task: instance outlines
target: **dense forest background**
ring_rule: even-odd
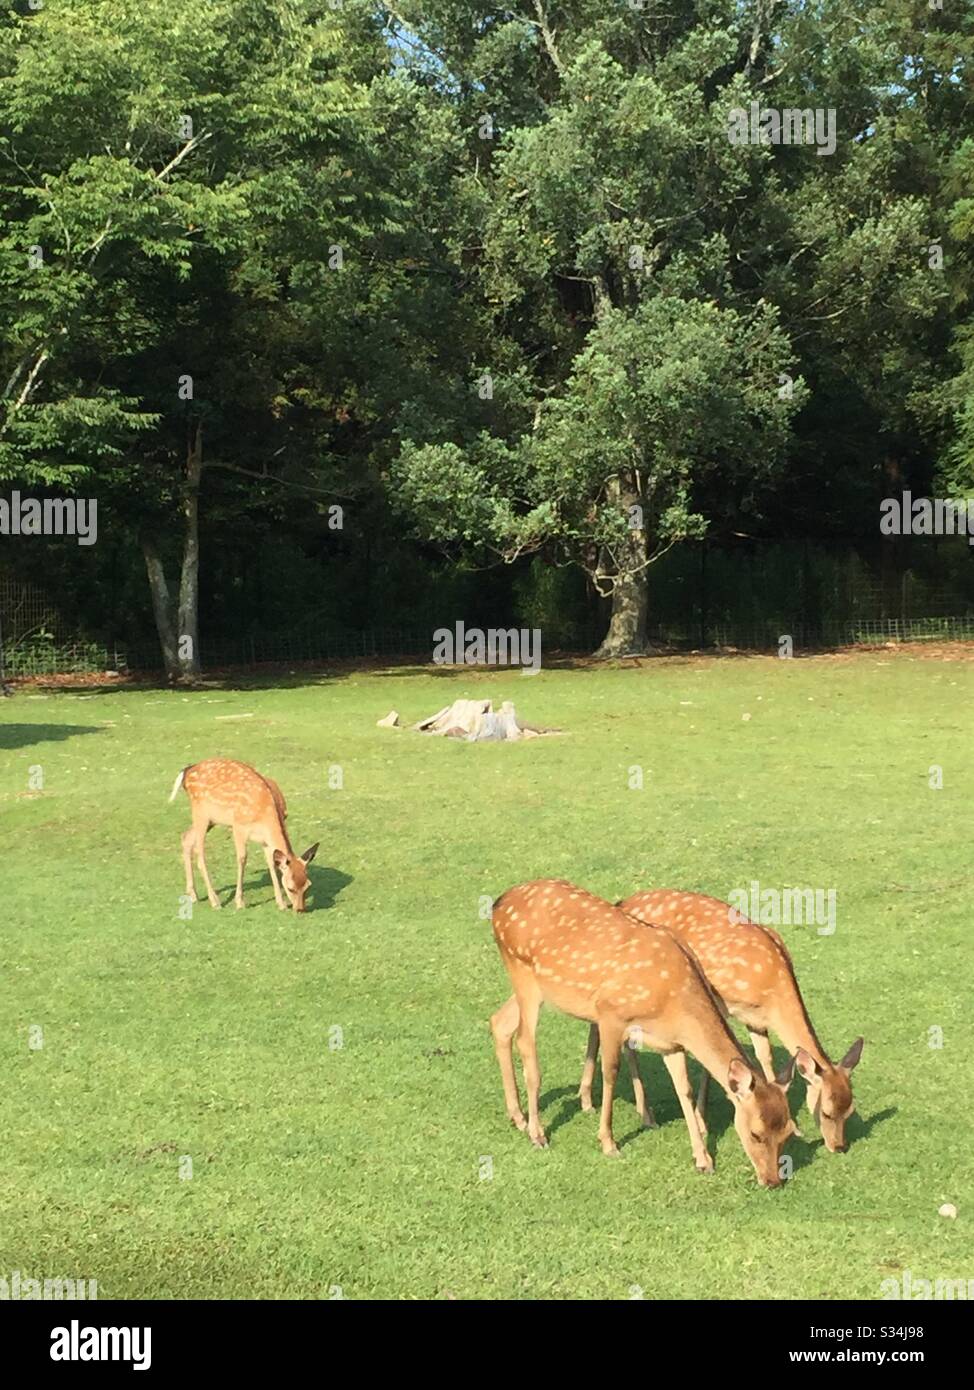
[[[974,496],[974,10],[949,0],[525,0],[502,6],[459,0],[46,0],[35,10],[26,1],[0,16],[0,491],[98,499],[98,542],[0,536],[0,610],[8,646],[82,638],[187,679],[214,660],[404,649],[440,624],[541,626],[546,645],[638,652],[651,640],[773,640],[774,632],[824,633],[832,623],[974,612],[974,550],[962,539],[880,536],[879,501],[898,494]],[[836,148],[729,141],[728,112],[752,106],[835,112]]]

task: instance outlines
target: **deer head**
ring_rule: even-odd
[[[773,1082],[765,1081],[742,1060],[734,1059],[729,1065],[728,1092],[734,1105],[734,1123],[743,1146],[755,1169],[759,1183],[764,1187],[776,1188],[782,1185],[779,1163],[781,1150],[786,1140],[798,1132],[791,1115],[787,1099],[787,1092],[794,1066],[794,1058]]]
[[[305,898],[311,883],[305,867],[313,860],[318,848],[317,842],[300,856],[294,855],[288,856],[284,851],[276,850],[274,854],[274,863],[280,871],[284,888],[295,912],[306,911]]]
[[[861,1057],[864,1041],[860,1036],[838,1065],[818,1063],[805,1049],[799,1049],[796,1055],[796,1067],[806,1083],[808,1106],[820,1128],[826,1148],[831,1152],[845,1152],[848,1146],[845,1137],[845,1123],[855,1109],[849,1077]]]

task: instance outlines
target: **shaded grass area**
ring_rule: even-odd
[[[973,1173],[964,1092],[970,1055],[972,664],[874,652],[840,660],[680,660],[627,669],[544,670],[532,680],[508,673],[341,672],[279,688],[21,694],[0,707],[0,856],[5,914],[0,955],[0,1124],[7,1140],[0,1198],[0,1274],[97,1278],[102,1297],[568,1297],[877,1297],[889,1276],[974,1277],[968,1228]],[[784,927],[814,1023],[833,1056],[865,1034],[848,1154],[826,1154],[807,1114],[790,1149],[796,1173],[779,1193],[759,1190],[718,1093],[711,1119],[717,1176],[699,1178],[661,1058],[641,1056],[661,1130],[640,1132],[626,1078],[615,1118],[623,1159],[606,1161],[574,1097],[586,1032],[577,1022],[546,1012],[539,1037],[550,1151],[538,1152],[507,1124],[486,1019],[509,992],[482,904],[515,882],[546,875],[569,877],[614,900],[641,887],[671,885],[726,895],[752,882],[837,889],[837,932]],[[188,803],[165,800],[180,766],[213,755],[240,757],[274,776],[286,791],[294,843],[323,842],[313,869],[316,909],[302,917],[277,912],[259,848],[250,857],[244,913],[232,910],[233,853],[227,832],[212,831],[207,858],[226,907],[181,919],[179,842]],[[374,727],[393,705],[412,721],[458,696],[512,698],[525,719],[566,728],[566,736],[509,745],[470,745]],[[942,1202],[958,1206],[957,1221],[937,1216]]]

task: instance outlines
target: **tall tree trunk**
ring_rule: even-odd
[[[644,652],[646,645],[646,629],[648,609],[648,572],[646,566],[648,543],[644,515],[639,514],[640,525],[630,529],[617,554],[612,593],[612,607],[608,631],[595,655],[600,659]],[[611,479],[608,488],[608,496],[629,518],[633,507],[643,507],[643,500],[633,477]]]
[[[882,618],[887,619],[899,615],[902,603],[902,575],[906,565],[906,539],[901,533],[895,536],[881,536],[879,544]],[[882,465],[887,496],[899,499],[905,483],[904,472],[899,458],[889,451],[884,456]]]
[[[199,592],[199,493],[203,470],[201,430],[198,426],[187,452],[186,480],[182,507],[183,521],[182,554],[178,605],[171,595],[161,557],[152,538],[144,533],[140,541],[145,560],[155,620],[167,677],[171,682],[194,683],[200,676],[198,614]]]
[[[607,633],[595,655],[600,658],[613,657],[643,653],[646,648],[646,627],[648,608],[648,584],[646,571],[637,574],[620,576],[613,589],[611,617]]]
[[[646,645],[646,629],[648,609],[648,577],[645,563],[648,555],[648,543],[644,516],[640,515],[640,526],[628,530],[625,542],[617,549],[611,599],[612,604],[609,628],[595,655],[600,659],[644,652]],[[643,507],[645,500],[638,486],[635,473],[609,479],[607,486],[607,496],[610,503],[617,506],[629,519],[632,507]],[[605,275],[597,273],[593,278],[593,308],[596,321],[603,321],[613,306],[611,287]]]
[[[188,448],[186,484],[183,507],[185,526],[177,621],[179,636],[180,678],[192,681],[200,677],[198,614],[199,592],[199,495],[203,467],[201,426],[197,426],[194,439]]]
[[[179,657],[173,618],[173,606],[162,562],[154,543],[149,537],[142,535],[140,541],[145,561],[154,615],[167,677],[171,682],[179,677]]]

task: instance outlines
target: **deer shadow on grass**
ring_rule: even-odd
[[[353,876],[333,867],[323,866],[308,867],[308,875],[311,882],[311,903],[310,910],[329,909],[334,906],[339,895],[353,880]]]
[[[683,1115],[661,1056],[651,1052],[638,1053],[640,1073],[646,1090],[647,1102],[654,1111],[658,1127],[674,1119],[684,1124]],[[545,1125],[549,1138],[565,1125],[575,1121],[598,1125],[602,1094],[601,1066],[597,1066],[593,1088],[593,1112],[582,1112],[578,1095],[578,1084],[549,1089],[540,1099],[541,1111],[558,1101],[562,1102],[560,1109]],[[614,1131],[621,1128],[622,1123],[628,1121],[635,1104],[632,1082],[625,1060],[621,1059],[615,1086],[613,1123]],[[614,1133],[619,1149],[647,1132],[637,1120],[636,1126],[624,1134]],[[578,1075],[581,1079],[584,1051],[580,1048],[578,1060]]]
[[[869,1138],[875,1127],[895,1117],[899,1112],[897,1106],[891,1106],[872,1115],[867,1119],[859,1115],[858,1110],[846,1121],[846,1133],[850,1149],[859,1141]]]
[[[336,868],[316,865],[307,869],[311,887],[304,916],[333,908],[340,894],[355,878]],[[244,894],[245,908],[275,905],[273,889],[266,865],[260,867],[248,864],[248,870],[244,882]],[[229,887],[216,887],[224,908],[233,906],[235,884],[231,883]]]
[[[85,725],[34,723],[0,723],[0,749],[9,750],[28,747],[47,741],[63,741],[75,735],[98,733],[105,732],[101,726]]]
[[[684,1116],[661,1055],[645,1051],[636,1055],[647,1098],[659,1128],[675,1123],[685,1129]],[[789,1157],[795,1172],[809,1165],[823,1144],[814,1119],[806,1107],[804,1085],[793,1083],[789,1091],[790,1108],[802,1135],[792,1137],[781,1152]],[[601,1070],[599,1066],[593,1088],[594,1113],[581,1112],[577,1085],[554,1088],[542,1095],[540,1103],[543,1111],[559,1100],[563,1104],[545,1126],[550,1138],[563,1126],[577,1120],[597,1123],[601,1100]],[[707,1103],[708,1149],[712,1153],[728,1131],[734,1131],[733,1106],[712,1077]],[[623,1062],[620,1066],[615,1089],[614,1127],[619,1131],[623,1120],[628,1121],[635,1101],[628,1069]],[[867,1137],[873,1127],[896,1114],[895,1106],[864,1120],[855,1115],[849,1118],[848,1131],[850,1147],[859,1139]],[[614,1136],[620,1150],[647,1132],[640,1122],[636,1127]],[[696,1097],[702,1072],[700,1063],[691,1063],[691,1084]],[[789,1055],[782,1048],[775,1057],[776,1071],[787,1065]],[[579,1075],[582,1063],[580,1054]]]

